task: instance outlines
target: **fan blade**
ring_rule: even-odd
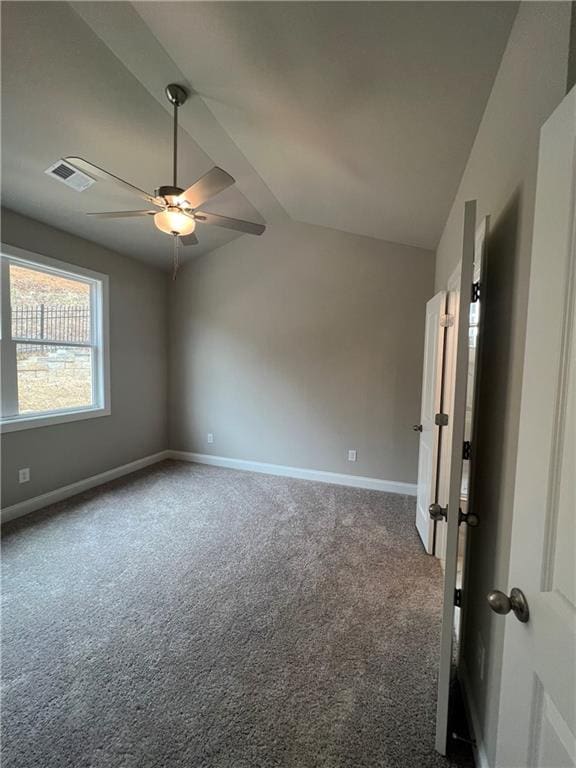
[[[114,218],[137,217],[147,216],[154,215],[157,211],[141,210],[137,210],[133,211],[127,211],[105,212],[90,212],[86,214],[97,218]]]
[[[67,157],[63,159],[78,170],[88,174],[107,180],[111,181],[138,196],[153,204],[158,204],[152,195],[107,171],[79,157]]]
[[[191,208],[196,208],[201,205],[207,200],[235,183],[235,179],[229,174],[221,168],[215,166],[186,190],[180,197],[188,202]]]
[[[266,228],[265,225],[228,217],[203,211],[197,211],[194,215],[195,219],[200,222],[226,228],[245,233],[256,235],[262,235]]]
[[[182,236],[179,238],[182,245],[187,246],[197,245],[199,241],[195,233],[189,234],[191,235]]]

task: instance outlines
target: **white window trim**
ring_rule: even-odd
[[[99,281],[101,287],[100,300],[93,302],[92,324],[94,323],[96,356],[94,370],[93,386],[102,394],[101,403],[95,407],[63,410],[10,417],[0,418],[0,433],[12,432],[111,415],[110,376],[109,297],[109,276],[104,274],[79,266],[16,247],[1,243],[1,254],[11,260],[21,261],[24,266],[54,269],[68,274],[72,278],[84,277]],[[5,277],[8,261],[2,258],[2,324],[5,329],[11,329],[9,285]],[[11,337],[3,340],[2,347],[13,343]]]

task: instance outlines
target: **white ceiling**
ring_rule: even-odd
[[[160,267],[170,268],[172,240],[157,230],[150,219],[96,220],[84,214],[89,211],[143,209],[146,203],[102,181],[80,194],[44,174],[44,170],[65,155],[82,156],[148,191],[171,182],[172,113],[159,104],[67,3],[48,2],[2,3],[2,203],[7,207]],[[186,131],[180,132],[180,180],[186,187],[215,164]],[[234,187],[212,199],[205,209],[252,220],[263,221],[257,209]],[[198,225],[199,246],[186,248],[184,253],[198,255],[240,236],[226,229]]]
[[[152,263],[168,266],[170,242],[146,220],[95,221],[83,215],[87,211],[134,207],[134,200],[101,182],[81,195],[43,175],[44,169],[64,155],[78,154],[149,190],[170,181],[170,114],[162,86],[176,80],[197,92],[181,111],[181,183],[185,187],[216,162],[236,177],[238,184],[205,207],[229,215],[270,222],[287,218],[429,248],[436,246],[477,129],[516,10],[516,3],[436,2],[247,2],[43,3],[2,3],[3,203],[9,207]],[[209,251],[238,235],[215,227],[198,227],[201,245],[189,250],[195,254]]]
[[[508,3],[443,2],[215,2],[171,3],[146,2],[134,4],[143,19],[285,209],[296,220],[428,248],[436,247],[482,115],[516,9]]]

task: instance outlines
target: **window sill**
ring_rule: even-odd
[[[103,408],[92,408],[72,411],[49,413],[51,414],[41,414],[4,419],[0,421],[0,432],[5,433],[49,426],[70,422],[95,418],[110,415],[111,410],[108,406]]]

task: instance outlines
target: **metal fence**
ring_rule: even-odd
[[[38,340],[64,343],[90,343],[90,332],[91,320],[89,307],[79,306],[66,306],[39,304],[37,305],[17,305],[12,307],[12,337],[16,340],[25,340],[29,341]]]

